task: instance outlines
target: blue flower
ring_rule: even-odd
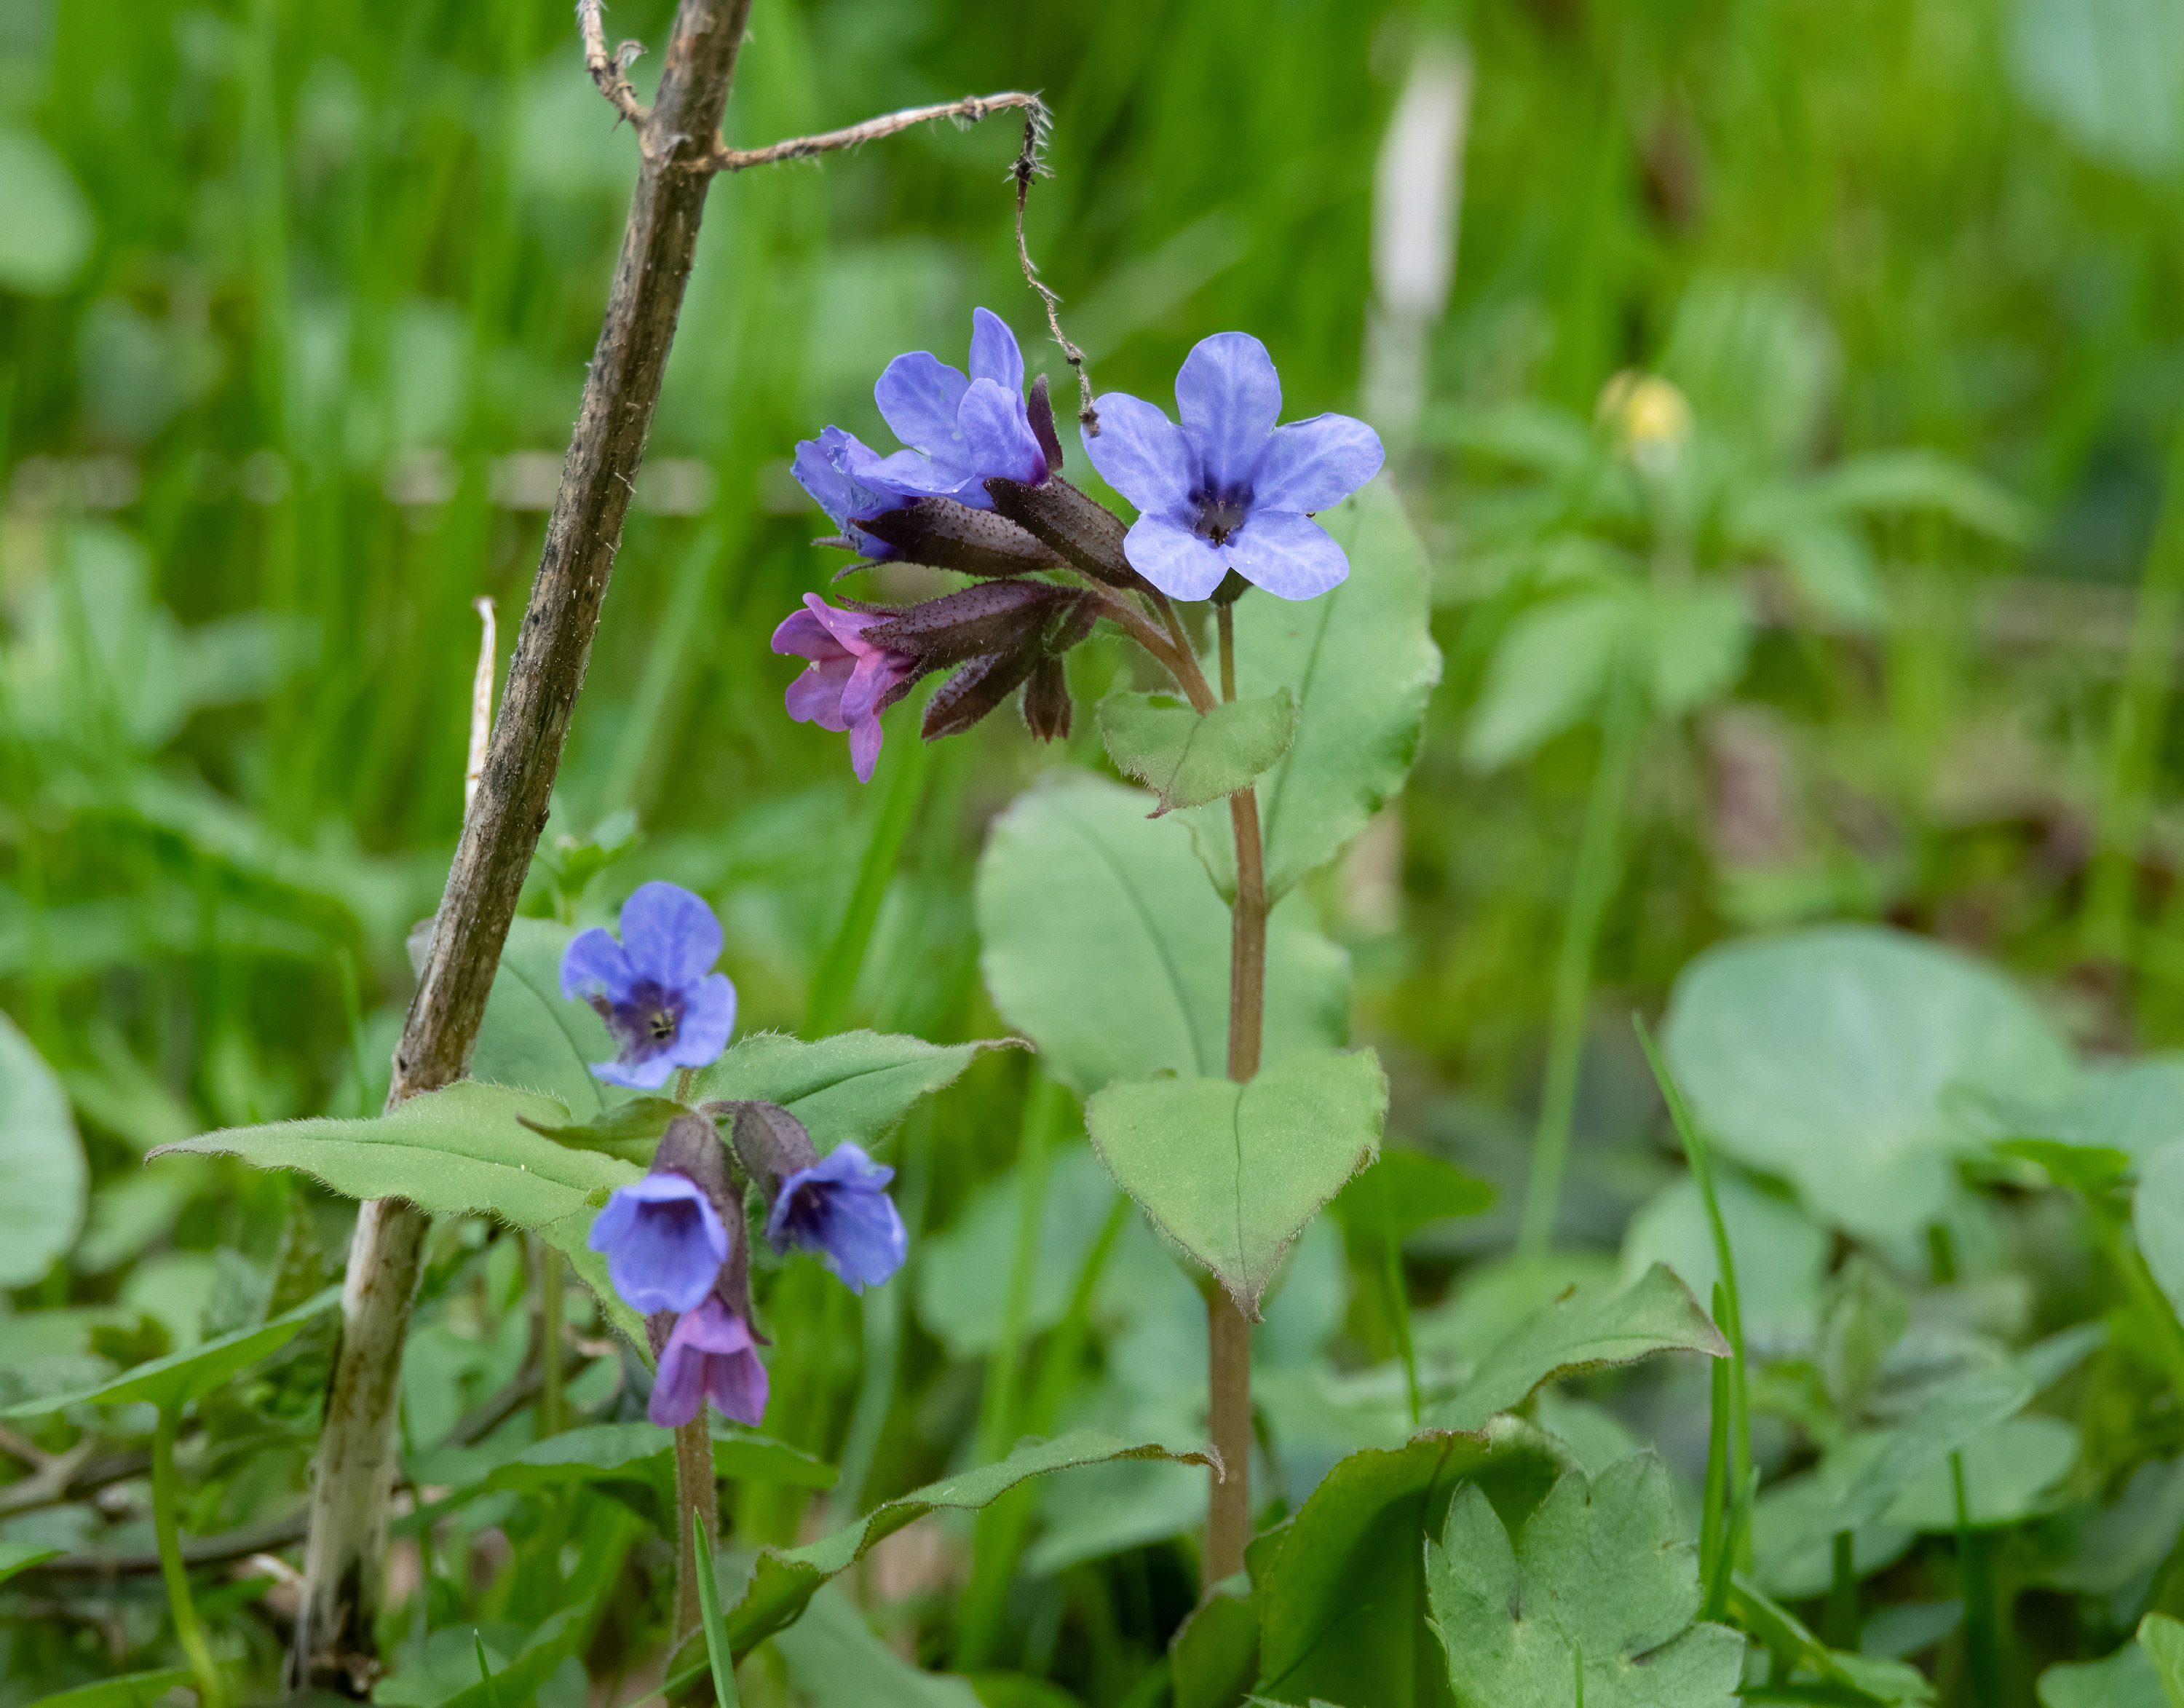
[[[1206,338],[1190,353],[1175,382],[1180,427],[1154,405],[1121,393],[1096,399],[1100,432],[1082,435],[1086,455],[1105,480],[1139,509],[1123,544],[1130,567],[1171,597],[1195,600],[1210,596],[1228,570],[1280,598],[1302,600],[1326,592],[1346,578],[1349,565],[1342,550],[1308,515],[1339,503],[1378,473],[1384,457],[1378,435],[1360,420],[1331,413],[1278,427],[1282,396],[1276,371],[1263,344],[1246,333],[1226,332]]]
[[[883,459],[850,433],[831,425],[815,440],[798,441],[792,470],[795,478],[841,530],[842,541],[871,561],[885,561],[899,555],[894,547],[855,528],[855,523],[904,506],[909,500],[874,474]]]
[[[990,509],[993,502],[982,483],[995,476],[1035,484],[1047,478],[1047,462],[1030,424],[1023,392],[1024,364],[1014,334],[999,317],[982,308],[974,310],[969,377],[922,350],[892,360],[874,388],[875,401],[889,427],[910,449],[852,467],[851,472],[876,490],[890,490],[905,496],[946,496],[974,509]]]
[[[795,1170],[783,1180],[768,1217],[767,1235],[777,1252],[792,1246],[819,1253],[829,1269],[855,1292],[885,1281],[904,1263],[907,1235],[896,1208],[884,1190],[894,1175],[892,1168],[874,1164],[860,1146],[844,1141],[813,1165]]]
[[[614,1288],[632,1309],[641,1313],[692,1310],[713,1290],[729,1250],[728,1235],[721,1216],[699,1186],[682,1173],[662,1169],[615,1191],[593,1221],[588,1242],[592,1250],[605,1254]]]
[[[672,1429],[694,1421],[708,1398],[726,1417],[752,1426],[761,1421],[768,1398],[769,1380],[748,1323],[716,1295],[710,1292],[697,1306],[679,1316],[661,1352],[647,1412],[653,1423]]]
[[[722,950],[722,930],[709,907],[696,895],[671,884],[655,880],[638,887],[620,913],[621,941],[599,927],[588,929],[571,941],[562,960],[560,980],[564,997],[587,1002],[599,1013],[619,1047],[616,1062],[592,1064],[595,1075],[610,1083],[638,1089],[657,1089],[677,1068],[705,1066],[722,1053],[733,1030],[736,1005],[734,988],[725,974],[709,972]]]

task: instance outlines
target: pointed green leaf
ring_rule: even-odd
[[[1514,1409],[1544,1381],[1604,1366],[1627,1364],[1664,1351],[1688,1351],[1726,1358],[1730,1347],[1687,1288],[1665,1265],[1656,1264],[1631,1285],[1580,1287],[1537,1312],[1489,1353],[1457,1398],[1435,1410],[1431,1421],[1440,1428],[1478,1429],[1494,1414]]]
[[[1119,691],[1109,695],[1098,707],[1099,727],[1111,758],[1120,770],[1154,790],[1159,797],[1153,816],[1225,798],[1251,784],[1288,751],[1296,723],[1295,698],[1285,685],[1266,696],[1219,704],[1203,715],[1176,696]]]
[[[0,1583],[3,1583],[18,1574],[49,1559],[57,1557],[66,1552],[64,1549],[33,1543],[0,1543]]]
[[[716,1708],[739,1708],[732,1648],[724,1625],[710,1543],[700,1511],[694,1505],[688,1513],[700,1605],[701,1628],[714,1686]]]
[[[1355,1452],[1334,1465],[1290,1523],[1274,1534],[1279,1546],[1262,1567],[1257,1562],[1267,1538],[1252,1548],[1262,1616],[1259,1695],[1284,1704],[1319,1697],[1364,1708],[1440,1708],[1451,1701],[1445,1660],[1428,1624],[1422,1538],[1438,1533],[1455,1490],[1474,1482],[1511,1522],[1521,1522],[1572,1463],[1563,1446],[1516,1419],[1497,1418],[1485,1433],[1422,1432],[1401,1448]]]
[[[1342,1185],[1377,1156],[1389,1092],[1376,1054],[1362,1051],[1281,1061],[1245,1086],[1215,1079],[1173,1079],[1113,1083],[1095,1096],[1086,1108],[1089,1131],[1103,1164],[1167,1237],[1216,1277],[1247,1317],[1257,1320],[1259,1302],[1293,1240]]]
[[[1588,717],[1605,689],[1618,649],[1634,621],[1629,600],[1605,591],[1563,597],[1533,606],[1512,621],[1492,656],[1463,745],[1465,761],[1476,771],[1489,772],[1524,756]]]
[[[676,1117],[688,1112],[688,1106],[666,1097],[639,1097],[608,1108],[588,1121],[564,1125],[536,1125],[532,1129],[559,1145],[573,1149],[596,1152],[644,1169],[649,1167],[662,1136]]]
[[[800,1700],[811,1708],[981,1708],[982,1697],[962,1676],[929,1672],[901,1657],[874,1633],[853,1600],[828,1585],[815,1594],[801,1620],[774,1638]]]
[[[790,1549],[763,1549],[743,1598],[726,1616],[728,1632],[738,1660],[766,1638],[794,1622],[819,1588],[847,1568],[879,1542],[934,1510],[979,1510],[1029,1478],[1072,1467],[1138,1458],[1205,1465],[1210,1462],[1206,1451],[1175,1451],[1156,1443],[1136,1443],[1087,1428],[1020,1447],[1006,1460],[936,1482],[878,1506],[862,1518],[817,1542]]]
[[[150,1708],[173,1688],[193,1685],[196,1675],[189,1666],[127,1674],[82,1686],[37,1700],[31,1708]]]
[[[1880,1656],[1830,1650],[1796,1617],[1740,1575],[1732,1577],[1728,1610],[1730,1619],[1754,1642],[1775,1655],[1789,1657],[1792,1666],[1857,1693],[1856,1698],[1888,1708],[1921,1708],[1935,1700],[1934,1686],[1914,1666]]]
[[[1463,1708],[1581,1700],[1596,1708],[1732,1708],[1742,1672],[1744,1639],[1724,1627],[1696,1622],[1702,1602],[1695,1546],[1682,1539],[1669,1474],[1651,1452],[1621,1461],[1592,1481],[1575,1469],[1566,1473],[1513,1538],[1504,1521],[1476,1484],[1460,1490],[1451,1504],[1442,1539],[1427,1543],[1426,1578],[1433,1623],[1446,1650],[1451,1689]]]
[[[263,1324],[201,1343],[190,1349],[140,1365],[108,1382],[73,1393],[26,1401],[0,1413],[2,1416],[39,1415],[75,1404],[115,1404],[147,1402],[164,1410],[173,1410],[216,1389],[237,1373],[281,1349],[315,1318],[333,1309],[340,1302],[341,1288],[331,1286],[298,1308]]]
[[[88,1192],[88,1170],[64,1089],[25,1036],[4,1013],[0,1013],[0,1288],[14,1288],[37,1280],[73,1245],[83,1222]]]
[[[643,1421],[588,1426],[560,1432],[535,1443],[490,1471],[481,1486],[485,1489],[527,1489],[577,1482],[644,1478],[670,1471],[674,1432]],[[760,1435],[738,1433],[713,1439],[716,1468],[722,1477],[777,1482],[808,1488],[829,1488],[836,1479],[833,1468],[800,1449]]]
[[[1261,1620],[1257,1603],[1249,1593],[1235,1593],[1233,1586],[1212,1588],[1177,1631],[1169,1648],[1173,1708],[1227,1708],[1249,1688],[1257,1673]]]
[[[1731,943],[1702,954],[1678,979],[1663,1041],[1696,1119],[1729,1154],[1756,1169],[1789,1179],[1819,1220],[1878,1241],[1916,1236],[1946,1208],[1954,1186],[1953,1160],[1983,1138],[1958,1105],[1972,1091],[2042,1104],[2063,1097],[2075,1074],[2069,1049],[2033,1006],[1998,974],[1959,954],[1903,933],[1867,927],[1836,926]]]
[[[1148,1079],[1165,1070],[1195,1078],[1219,1076],[1226,1068],[1230,917],[1192,855],[1188,834],[1173,821],[1148,821],[1143,792],[1088,778],[1030,790],[995,820],[978,868],[976,897],[983,975],[1000,1013],[1038,1045],[1045,1069],[1084,1095],[1114,1080]],[[1277,909],[1268,924],[1263,1055],[1269,1062],[1346,1041],[1349,1000],[1348,957],[1318,931],[1301,901]]]
[[[2059,1487],[2079,1456],[2077,1428],[2061,1418],[2027,1412],[2003,1419],[1967,1439],[1959,1448],[1969,1523],[1972,1527],[1994,1527],[2018,1523],[2059,1505]],[[1958,1528],[1952,1460],[1942,1457],[1909,1477],[1883,1516],[1888,1523],[1931,1534],[1951,1534]]]
[[[1418,748],[1428,701],[1440,677],[1441,659],[1431,635],[1429,572],[1425,553],[1389,482],[1377,480],[1317,520],[1348,554],[1351,573],[1333,591],[1306,601],[1284,601],[1256,591],[1238,602],[1234,613],[1237,692],[1243,696],[1265,696],[1287,687],[1297,696],[1298,720],[1295,740],[1258,789],[1268,896],[1283,896],[1308,872],[1332,859],[1401,788]],[[1234,893],[1233,849],[1226,808],[1211,805],[1190,814],[1197,850],[1224,895]]]
[[[561,996],[560,964],[577,928],[543,919],[519,918],[511,923],[481,1024],[467,1076],[481,1081],[543,1093],[562,1102],[579,1121],[597,1114],[627,1094],[598,1080],[591,1064],[614,1060],[618,1050],[599,1015],[586,1003]]]
[[[1435,1221],[1478,1215],[1492,1207],[1496,1195],[1493,1186],[1432,1153],[1416,1150],[1386,1150],[1372,1166],[1354,1178],[1337,1196],[1331,1208],[1351,1236],[1401,1241]]]
[[[2184,1141],[2166,1145],[2142,1163],[2140,1180],[2132,1197],[2133,1227],[2145,1263],[2174,1309],[2184,1314]]]
[[[738,1041],[717,1062],[699,1072],[692,1100],[765,1101],[783,1106],[805,1125],[822,1153],[845,1141],[869,1149],[890,1133],[918,1100],[951,1084],[982,1051],[1006,1047],[1014,1041],[980,1041],[941,1047],[913,1036],[855,1030],[809,1042],[775,1032],[754,1034]]]
[[[2048,1666],[2039,1675],[2036,1699],[2042,1708],[2172,1708],[2172,1703],[2153,1661],[2138,1641],[2126,1641],[2103,1661],[2083,1663],[2064,1663]]]

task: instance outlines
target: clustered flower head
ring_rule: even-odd
[[[646,1318],[658,1368],[648,1409],[654,1423],[674,1428],[694,1420],[708,1400],[727,1418],[754,1426],[763,1417],[769,1392],[750,1291],[749,1197],[774,1250],[812,1252],[855,1291],[887,1280],[904,1262],[907,1236],[886,1188],[893,1173],[846,1141],[822,1158],[806,1129],[787,1110],[766,1102],[712,1102],[675,1114],[660,1137],[648,1174],[611,1193],[590,1228],[588,1246],[604,1256],[616,1293]],[[616,1061],[593,1065],[594,1074],[613,1084],[653,1089],[675,1069],[706,1066],[725,1049],[733,1018],[734,994],[725,976],[710,971],[723,941],[718,922],[701,899],[675,885],[654,882],[635,891],[621,914],[621,941],[598,929],[578,935],[564,955],[563,994],[593,1005],[621,1047]]]
[[[880,413],[907,448],[883,457],[836,426],[797,445],[795,475],[840,531],[820,542],[855,550],[866,563],[899,560],[977,578],[988,584],[908,606],[825,603],[813,594],[774,632],[773,650],[809,661],[786,696],[791,717],[849,734],[855,775],[869,781],[883,741],[881,716],[928,673],[954,669],[928,701],[922,729],[928,741],[964,731],[1017,695],[1027,725],[1042,740],[1067,734],[1072,720],[1063,658],[1122,598],[1229,599],[1248,583],[1288,600],[1310,599],[1340,583],[1350,568],[1341,547],[1312,518],[1370,481],[1384,462],[1381,442],[1366,423],[1333,413],[1282,425],[1279,380],[1265,346],[1243,332],[1216,334],[1192,350],[1176,381],[1178,421],[1125,393],[1104,394],[1081,424],[1084,447],[1098,473],[1139,511],[1129,525],[1062,477],[1063,455],[1043,375],[1025,394],[1022,354],[1006,325],[983,308],[975,310],[968,375],[922,350],[895,358],[874,388]],[[1010,622],[961,604],[969,594],[996,594],[1005,586],[1016,594]]]

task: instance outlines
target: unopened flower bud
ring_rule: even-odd
[[[1038,740],[1050,741],[1067,736],[1071,729],[1072,708],[1063,660],[1058,656],[1049,656],[1035,666],[1025,684],[1022,699],[1022,714],[1030,733]]]
[[[1041,374],[1032,382],[1028,400],[1028,417],[1034,433],[1039,442],[1046,461],[1049,478],[1059,473],[1063,465],[1063,450],[1055,424],[1046,375]]]
[[[1047,581],[989,582],[905,608],[872,609],[881,620],[863,630],[863,641],[915,656],[922,670],[961,662],[983,655],[1009,650],[1040,631],[1064,604],[1078,597],[1072,590]]]
[[[1118,517],[1057,474],[1035,484],[1003,478],[991,478],[983,483],[996,510],[1053,549],[1083,573],[1116,587],[1135,588],[1142,584],[1124,555],[1123,540],[1128,530]]]
[[[1003,704],[1023,682],[1041,659],[1039,648],[1022,647],[1011,653],[990,655],[970,661],[944,683],[926,704],[922,731],[928,742],[967,731]]]
[[[861,530],[885,544],[888,555],[913,563],[982,577],[1006,577],[1065,567],[1061,555],[1017,525],[990,510],[973,509],[950,498],[928,498],[860,522]]]

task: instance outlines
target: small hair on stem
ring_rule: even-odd
[[[1098,416],[1082,350],[1063,332],[1057,314],[1062,299],[1042,281],[1028,252],[1025,230],[1025,213],[1029,187],[1036,177],[1053,175],[1040,157],[1050,125],[1050,115],[1042,104],[1034,103],[1026,116],[1023,146],[1009,174],[1016,185],[1016,237],[1019,260],[1027,282],[1040,298],[1046,312],[1051,334],[1076,376],[1080,391],[1079,421],[1087,432],[1096,436],[1099,431]]]
[[[610,55],[604,40],[602,0],[577,0],[576,8],[582,38],[587,67],[594,83],[621,116],[641,131],[650,114],[626,76],[627,65],[643,52],[642,43],[625,41]]]
[[[947,119],[973,125],[1001,110],[1025,109],[1028,121],[1045,130],[1047,112],[1037,95],[1022,92],[1008,92],[994,95],[966,97],[956,101],[901,110],[836,131],[783,141],[756,149],[741,150],[717,148],[705,163],[713,170],[732,172],[811,157],[820,153],[850,148],[939,120]]]

